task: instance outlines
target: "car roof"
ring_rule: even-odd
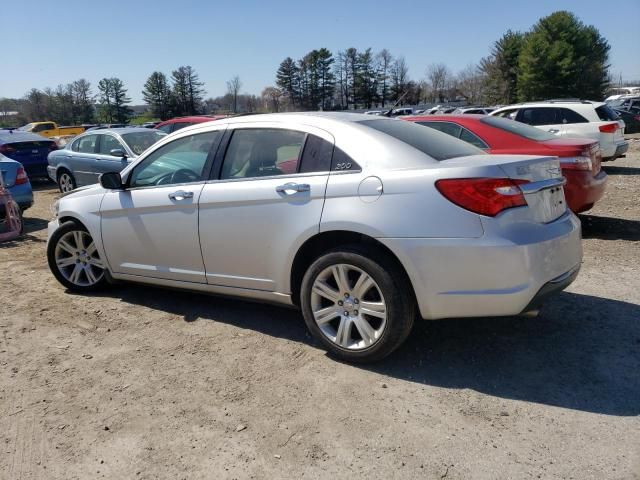
[[[26,142],[27,141],[53,141],[53,140],[34,133],[16,131],[18,130],[8,131],[0,130],[0,142],[3,143]]]
[[[412,120],[419,120],[417,119],[428,121],[434,120],[439,121],[451,121],[455,120],[468,121],[479,120],[487,117],[487,115],[479,114],[456,114],[424,115],[418,114],[420,115],[404,116],[403,119]]]
[[[142,127],[118,127],[116,128],[108,128],[93,130],[86,132],[88,134],[97,134],[110,133],[118,135],[129,133],[142,132],[149,132],[154,130]]]
[[[178,123],[188,122],[197,123],[201,123],[221,119],[227,117],[224,115],[210,115],[212,116],[204,115],[195,115],[189,116],[177,117],[167,120],[161,122],[156,125],[161,126],[169,124]]]
[[[566,107],[568,106],[582,108],[589,106],[596,108],[605,104],[605,102],[601,102],[580,100],[549,100],[545,101],[538,101],[526,102],[504,106],[495,110],[500,110],[510,108],[535,107],[546,107],[559,106]]]

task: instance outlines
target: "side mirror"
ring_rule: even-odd
[[[127,156],[126,152],[122,149],[120,148],[116,148],[118,149],[114,149],[110,150],[110,155],[116,157],[126,158]]]
[[[100,175],[99,178],[99,182],[102,187],[109,190],[120,190],[124,189],[124,184],[123,186],[121,175],[117,172],[108,172]]]

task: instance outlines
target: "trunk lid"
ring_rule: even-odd
[[[523,193],[529,209],[529,219],[539,223],[548,223],[560,217],[565,213],[567,208],[563,186],[566,181],[562,175],[559,159],[555,157],[549,157],[514,155],[480,155],[478,156],[460,157],[440,162],[451,166],[496,166],[508,178],[515,180],[523,180],[528,181],[519,186]]]
[[[48,154],[52,151],[52,144],[55,145],[53,141],[44,140],[42,141],[33,141],[6,143],[2,152],[3,155],[21,163],[26,167],[36,164],[46,163]]]
[[[0,161],[0,172],[2,175],[4,181],[4,185],[8,188],[13,186],[15,183],[18,168],[20,167],[20,164],[14,161]]]

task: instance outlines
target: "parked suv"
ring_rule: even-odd
[[[603,160],[612,160],[624,154],[628,149],[628,143],[624,138],[624,123],[612,108],[603,102],[579,101],[563,100],[526,103],[502,107],[490,113],[490,115],[508,118],[535,126],[556,135],[566,137],[583,137],[598,140],[600,144]]]

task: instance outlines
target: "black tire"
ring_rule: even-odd
[[[63,193],[67,193],[73,190],[77,187],[77,184],[74,177],[72,173],[66,169],[62,168],[57,174],[57,183],[59,190]],[[63,180],[67,177],[71,185],[71,190],[65,190],[65,186],[63,184]]]
[[[352,245],[330,250],[315,260],[307,270],[303,278],[300,292],[302,312],[307,326],[310,331],[332,355],[342,360],[361,363],[379,361],[391,353],[403,343],[412,329],[417,310],[413,291],[405,272],[383,251],[374,247],[359,245]],[[329,267],[338,264],[352,265],[365,272],[375,281],[386,303],[386,325],[377,341],[370,346],[359,350],[351,350],[336,344],[325,335],[316,322],[313,314],[311,297],[313,284],[318,276]]]
[[[104,272],[97,282],[89,285],[82,285],[71,281],[66,278],[61,271],[56,262],[56,249],[61,238],[67,234],[74,231],[83,232],[90,237],[88,230],[80,224],[73,221],[67,221],[58,227],[58,228],[52,235],[47,246],[47,258],[50,269],[56,279],[64,286],[70,290],[81,292],[90,292],[102,289],[109,284],[108,279],[108,272],[105,264]],[[85,279],[89,279],[85,275]]]

